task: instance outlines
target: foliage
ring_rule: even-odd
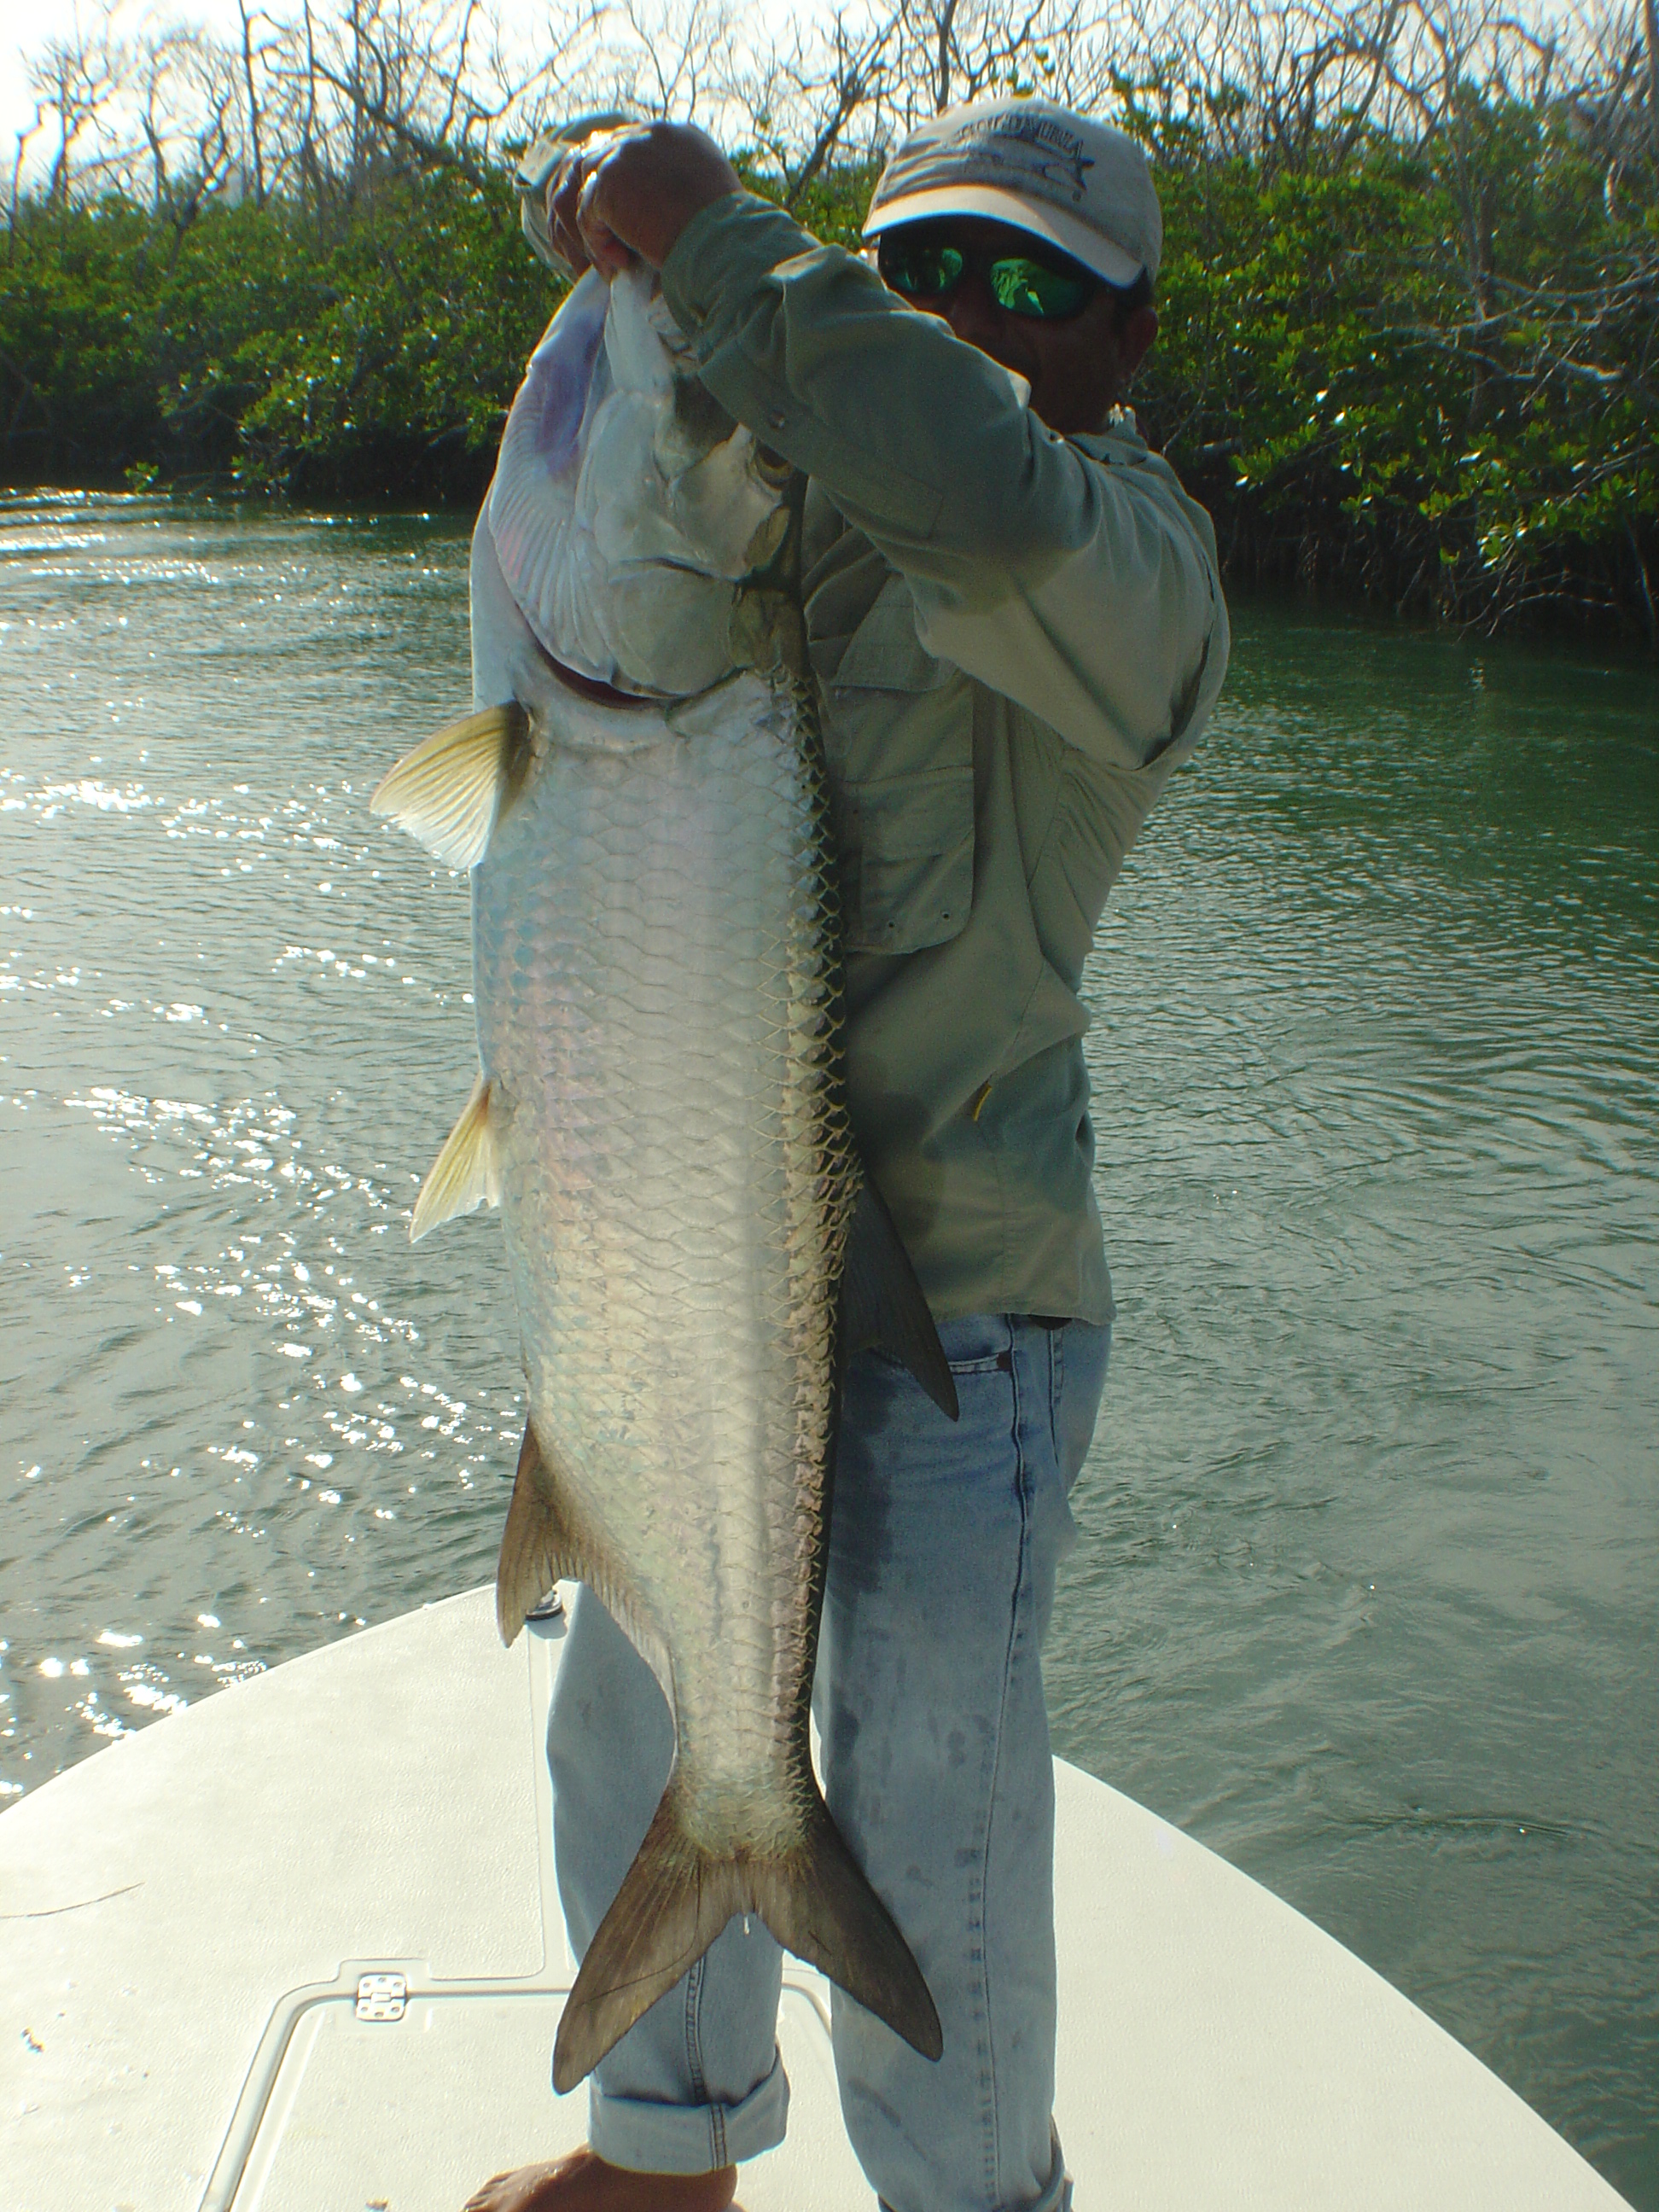
[[[1262,124],[1266,107],[1148,75],[1115,86],[1121,112],[1152,149],[1167,218],[1159,341],[1135,396],[1144,423],[1214,514],[1229,574],[1357,589],[1394,605],[1495,626],[1534,611],[1622,625],[1658,643],[1653,601],[1659,554],[1659,169],[1644,116],[1459,78],[1419,128],[1304,104],[1294,131]],[[159,180],[148,210],[125,191],[17,200],[0,277],[0,470],[15,482],[117,483],[133,471],[313,498],[476,499],[523,363],[559,294],[523,245],[507,171],[385,135],[347,167],[235,203],[181,171]],[[854,246],[876,167],[867,156],[781,167],[767,141],[738,161],[750,188],[785,199],[817,236]]]
[[[151,465],[173,480],[208,479],[294,495],[410,499],[474,495],[487,476],[506,408],[557,293],[523,246],[508,180],[492,173],[476,184],[449,167],[387,175],[342,217],[326,223],[290,201],[208,206],[182,231],[113,195],[93,208],[25,210],[0,270],[0,374],[6,471],[15,480],[114,483],[135,465]]]
[[[1652,580],[1659,558],[1659,202],[1650,164],[1610,201],[1605,172],[1565,114],[1468,100],[1459,145],[1364,135],[1340,159],[1282,167],[1244,158],[1188,162],[1160,173],[1170,244],[1161,284],[1162,334],[1138,397],[1150,427],[1214,511],[1232,566],[1261,576],[1341,579],[1394,603],[1491,623],[1540,605],[1559,613],[1618,614],[1654,641]],[[1477,223],[1468,221],[1469,173],[1476,176]]]
[[[113,192],[93,206],[21,209],[0,269],[0,466],[12,482],[121,483],[137,471],[303,498],[473,499],[482,489],[523,363],[560,297],[560,287],[525,248],[509,177],[492,169],[475,183],[453,165],[390,169],[350,205],[324,216],[286,199],[207,204],[182,228]],[[796,213],[820,235],[854,245],[872,176],[866,167],[823,170],[801,192]],[[750,169],[755,190],[776,189]]]

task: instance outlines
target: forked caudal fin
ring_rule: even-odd
[[[528,719],[522,707],[511,702],[464,717],[422,742],[394,765],[370,798],[370,811],[392,818],[439,859],[453,868],[471,870],[483,857],[497,820],[515,795],[529,757]]]
[[[814,1785],[806,1837],[788,1856],[737,1861],[704,1852],[687,1831],[672,1777],[645,1840],[590,1946],[563,2012],[554,2053],[553,2081],[561,2094],[575,2087],[650,2006],[675,1985],[739,1912],[757,1911],[781,1945],[811,1962],[927,2058],[938,2059],[944,2045],[938,2015],[923,1977],[892,1919],[854,1860]]]
[[[810,1799],[805,1838],[786,1856],[740,1859],[704,1851],[686,1828],[676,1780],[672,1776],[645,1839],[592,1942],[562,2014],[554,2057],[554,2084],[562,2094],[580,2081],[646,2010],[687,1972],[737,1913],[756,1911],[783,1946],[811,1962],[928,2058],[940,2056],[943,2038],[931,1995],[902,1936],[848,1851],[809,1772],[803,1788]],[[497,1574],[497,1619],[504,1643],[513,1643],[528,1610],[555,1581],[567,1575],[586,1582],[650,1659],[644,1623],[631,1620],[627,1594],[580,1540],[557,1449],[544,1450],[527,1420]]]

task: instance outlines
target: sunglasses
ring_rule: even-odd
[[[1079,314],[1101,287],[1098,277],[1063,256],[1032,250],[1018,252],[985,251],[961,244],[927,225],[911,225],[882,234],[878,242],[878,269],[885,284],[907,300],[933,301],[948,299],[970,271],[981,278],[999,307],[1015,316],[1040,320],[1063,320]]]

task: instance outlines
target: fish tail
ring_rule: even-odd
[[[756,1866],[757,1909],[783,1947],[816,1966],[926,2058],[938,2060],[944,2047],[939,2020],[926,1981],[902,1933],[854,1858],[813,1784],[806,1842],[799,1852]]]
[[[687,1829],[675,1780],[672,1777],[645,1840],[589,1947],[563,2012],[554,2052],[553,2081],[561,2094],[576,2086],[653,2002],[674,1987],[739,1912],[756,1911],[782,1946],[815,1965],[925,2057],[937,2060],[944,2046],[938,2015],[923,1977],[896,1926],[849,1852],[814,1784],[805,1838],[786,1855],[736,1860],[704,1850]]]

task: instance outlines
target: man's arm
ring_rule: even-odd
[[[1091,457],[1031,415],[1019,380],[930,317],[897,302],[866,263],[814,240],[782,211],[730,189],[725,160],[700,133],[657,125],[555,185],[550,207],[559,243],[617,267],[635,252],[660,268],[667,303],[696,349],[703,380],[734,416],[811,477],[910,582],[923,645],[1024,705],[1091,755],[1129,769],[1194,742],[1224,667],[1227,636],[1206,518],[1182,495],[1171,472],[1128,437],[1107,442],[1108,462]]]

